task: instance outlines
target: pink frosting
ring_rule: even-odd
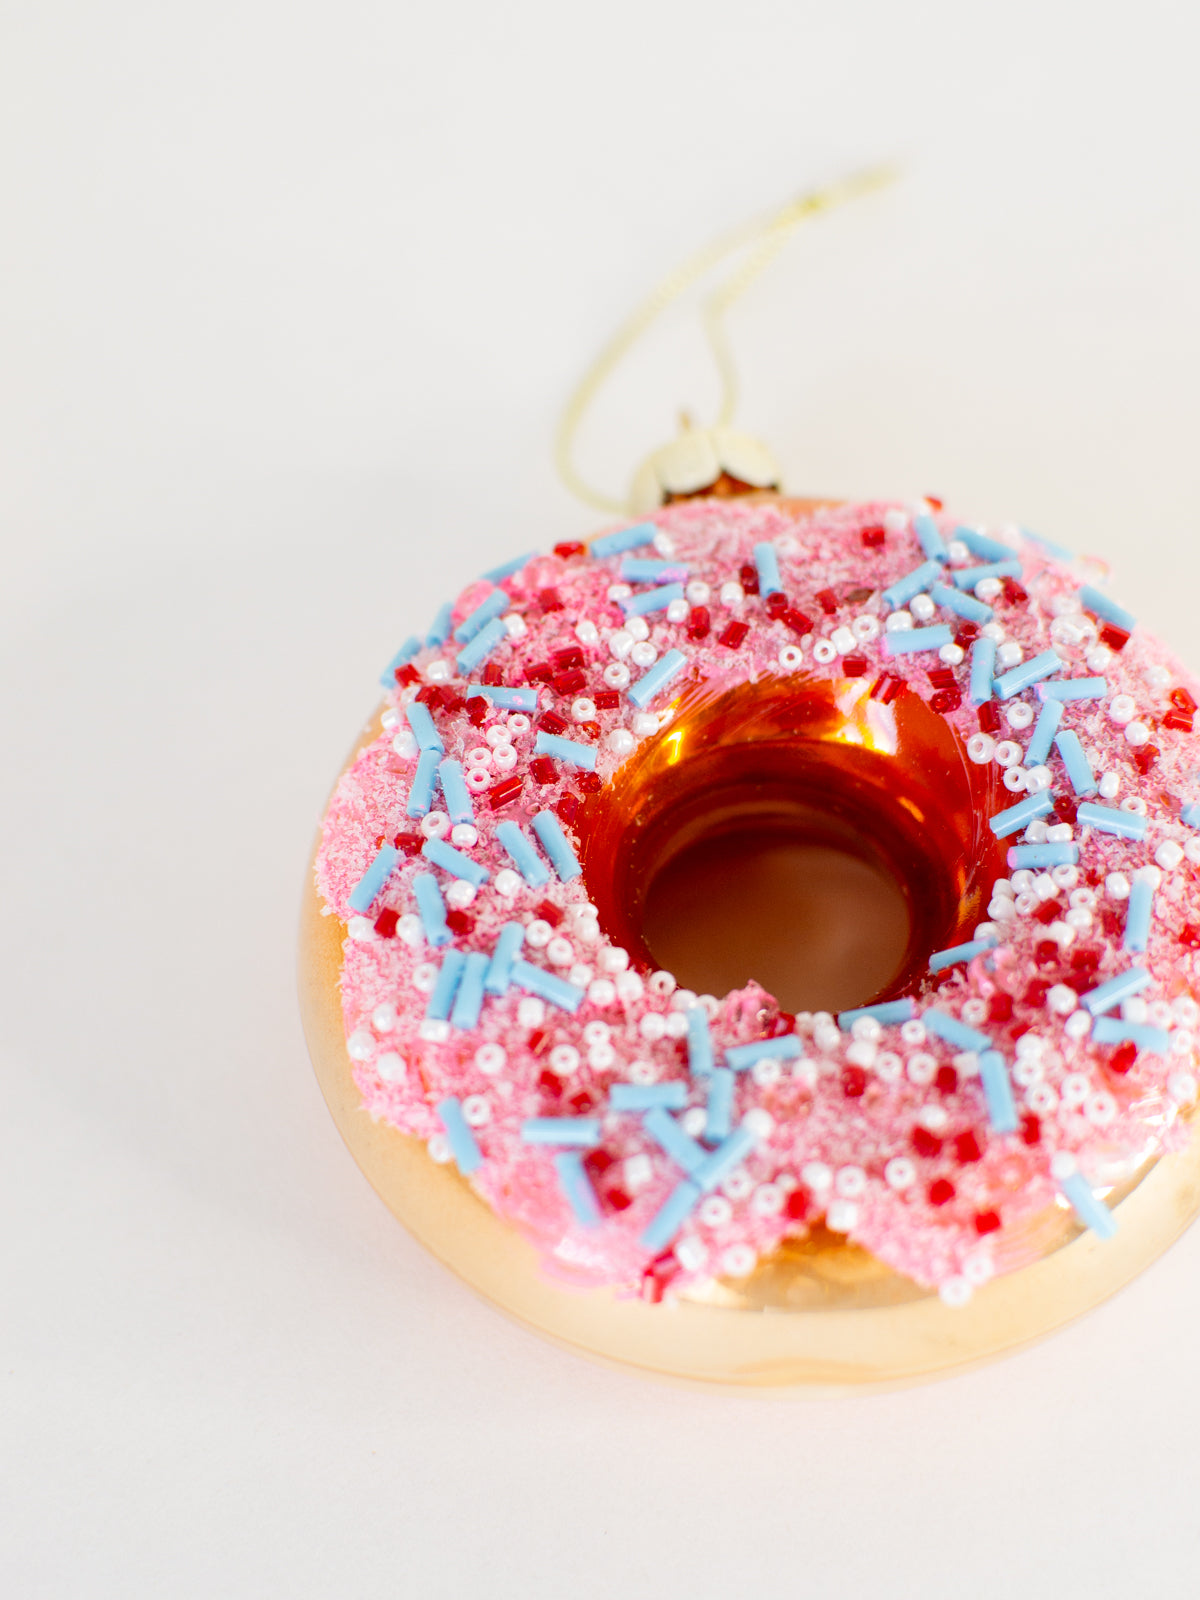
[[[686,1007],[705,1004],[715,1054],[794,1024],[756,984],[719,998],[682,995],[667,975],[632,971],[593,919],[585,878],[528,888],[495,835],[498,823],[515,820],[536,850],[530,819],[579,787],[579,773],[563,763],[547,785],[530,773],[539,718],[551,709],[571,723],[576,697],[594,698],[623,645],[618,556],[538,555],[502,583],[507,636],[487,658],[511,687],[557,649],[581,648],[587,686],[563,697],[543,682],[532,715],[490,709],[481,727],[460,708],[432,710],[447,755],[479,770],[490,732],[514,749],[522,793],[493,813],[486,792],[474,793],[476,836],[459,847],[491,875],[459,914],[453,947],[490,954],[505,923],[535,924],[520,957],[583,989],[577,1012],[534,1003],[517,986],[485,999],[476,1027],[425,1022],[430,985],[446,949],[430,948],[415,912],[413,876],[431,871],[448,892],[453,878],[418,855],[403,855],[364,917],[353,914],[349,898],[384,842],[422,827],[406,815],[417,756],[403,709],[431,683],[462,696],[483,669],[459,673],[456,642],[421,649],[387,700],[384,731],[361,749],[340,781],[325,820],[316,878],[329,912],[347,922],[341,1001],[356,1081],[369,1114],[427,1142],[434,1160],[451,1158],[439,1104],[453,1098],[466,1113],[481,1160],[469,1179],[490,1206],[541,1248],[548,1272],[573,1281],[656,1295],[745,1270],[821,1218],[897,1270],[958,1304],[991,1275],[1023,1261],[1022,1224],[1064,1196],[1059,1182],[1071,1157],[1098,1198],[1146,1157],[1173,1148],[1186,1134],[1180,1114],[1194,1100],[1199,838],[1180,816],[1200,798],[1192,739],[1177,691],[1200,697],[1200,685],[1140,629],[1117,651],[1100,642],[1105,623],[1085,610],[1078,588],[1097,579],[1096,564],[1060,561],[1013,529],[990,532],[1021,561],[1020,593],[996,596],[994,623],[1025,660],[1053,648],[1063,661],[1056,678],[1104,677],[1103,697],[1067,703],[1063,720],[1116,794],[1089,800],[1148,823],[1141,841],[1074,825],[1078,869],[1000,880],[983,933],[997,948],[933,978],[913,1001],[916,1018],[931,1006],[988,1035],[1003,1058],[1022,1121],[1016,1134],[992,1130],[976,1056],[908,1024],[844,1031],[823,1015],[794,1018],[798,1057],[736,1073],[734,1118],[756,1141],[730,1174],[692,1207],[664,1244],[642,1236],[686,1175],[635,1114],[611,1109],[614,1083],[682,1082],[688,1107],[673,1114],[702,1141],[708,1081],[687,1068]],[[686,656],[685,668],[640,714],[622,687],[618,704],[566,729],[566,737],[594,746],[601,783],[626,759],[616,732],[657,739],[685,683],[791,674],[843,679],[838,693],[857,701],[887,671],[929,700],[937,654],[889,655],[882,590],[924,562],[907,508],[877,504],[828,507],[806,516],[772,499],[684,502],[657,514],[658,544],[631,553],[676,559],[710,589],[711,634],[699,642],[664,610],[648,615],[649,645]],[[1152,980],[1126,1008],[1126,1022],[1168,1031],[1165,1051],[1100,1044],[1061,971],[1073,951],[1093,950],[1089,985],[1141,966]],[[561,1184],[553,1148],[523,1139],[526,1119],[580,1114],[598,1119],[601,1142],[584,1167],[600,1220],[580,1220]],[[788,601],[818,622],[802,640],[755,595],[721,595],[760,542],[772,542]],[[1156,884],[1148,949],[1124,950],[1125,880],[1146,869]],[[967,696],[968,657],[949,663],[964,696],[945,716],[964,744],[980,731],[980,713]],[[994,740],[1027,746],[1034,730],[1008,722],[1012,705],[1042,706],[1033,686],[1000,705]],[[954,540],[955,520],[937,512],[951,572],[982,562]],[[844,679],[839,656],[850,628],[867,675]],[[455,603],[456,624],[493,591],[476,582]],[[750,624],[736,653],[716,641],[732,619]],[[1058,756],[1050,754],[1053,795],[1072,795]],[[549,903],[561,918],[550,947],[537,908]],[[924,622],[918,600],[914,626],[962,623],[944,608]],[[1054,990],[1044,993],[1048,946],[1059,946]],[[813,596],[832,589],[842,603],[828,617]],[[883,545],[867,547],[863,531],[887,524]],[[1045,823],[1008,840],[1043,839]],[[623,656],[633,685],[646,671]]]

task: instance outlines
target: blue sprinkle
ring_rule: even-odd
[[[1026,529],[1021,529],[1022,535],[1027,541],[1034,543],[1053,556],[1062,561],[1069,562],[1074,560],[1074,553],[1064,546],[1041,535]]]
[[[452,936],[446,921],[446,905],[436,878],[430,873],[420,873],[413,878],[413,889],[426,938],[435,948],[448,944]]]
[[[938,561],[929,560],[882,591],[882,599],[891,609],[900,609],[919,593],[927,589],[934,583],[940,581],[943,575],[943,569]]]
[[[971,528],[960,526],[954,530],[953,537],[967,547],[970,552],[982,561],[996,563],[1010,561],[1013,555],[1010,548],[1001,542]]]
[[[620,602],[621,607],[626,616],[638,616],[650,614],[665,609],[671,602],[684,599],[683,585],[679,583],[669,583],[644,592],[623,598]]]
[[[446,643],[450,636],[451,628],[453,607],[451,602],[446,602],[439,609],[426,637],[426,645],[431,646],[440,646]]]
[[[1152,915],[1154,892],[1153,884],[1140,876],[1133,882],[1128,899],[1123,945],[1126,950],[1144,952],[1147,946]]]
[[[454,629],[454,638],[458,643],[466,644],[477,636],[487,623],[500,616],[510,605],[510,598],[503,589],[496,588]]]
[[[927,627],[885,632],[884,637],[887,656],[905,655],[932,650],[939,650],[953,642],[953,634],[947,625],[936,625]]]
[[[350,910],[357,910],[358,914],[365,915],[371,908],[371,903],[389,878],[401,854],[393,845],[381,845],[374,861],[350,891]]]
[[[628,698],[635,707],[642,709],[680,672],[686,663],[686,657],[677,648],[667,651],[627,692]]]
[[[550,873],[516,822],[509,820],[500,823],[496,829],[496,837],[524,879],[531,887],[539,888],[549,882]]]
[[[954,584],[961,590],[974,590],[977,584],[985,579],[1010,577],[1020,579],[1022,572],[1021,561],[1011,558],[952,572]]]
[[[664,1083],[644,1085],[628,1083],[613,1083],[610,1089],[610,1107],[615,1112],[637,1113],[654,1109],[681,1110],[686,1106],[688,1093],[686,1084],[679,1079]]]
[[[694,1180],[705,1192],[715,1188],[750,1152],[758,1142],[756,1136],[743,1124],[726,1138],[715,1151],[708,1155],[694,1175]]]
[[[1064,664],[1055,651],[1049,649],[1005,672],[994,684],[998,698],[1006,700],[1042,679],[1060,670]]]
[[[949,558],[944,541],[931,515],[923,513],[913,518],[913,530],[926,557],[940,563],[945,563]]]
[[[1080,1221],[1100,1238],[1106,1240],[1112,1238],[1117,1231],[1117,1224],[1114,1216],[1102,1200],[1095,1196],[1083,1175],[1077,1172],[1059,1182],[1060,1188],[1073,1207]]]
[[[1170,1035],[1167,1030],[1147,1024],[1136,1024],[1113,1017],[1099,1016],[1093,1025],[1092,1040],[1099,1044],[1117,1044],[1130,1041],[1139,1048],[1164,1057],[1170,1048]]]
[[[1065,707],[1060,700],[1050,700],[1044,704],[1025,754],[1024,761],[1026,768],[1042,765],[1047,761],[1051,747],[1065,713]]]
[[[488,623],[464,648],[456,658],[458,671],[465,676],[474,671],[508,636],[507,629],[504,622],[498,616]]]
[[[535,741],[535,755],[547,755],[586,771],[594,771],[596,763],[596,748],[558,735],[553,735],[538,731]]]
[[[1150,974],[1145,969],[1133,967],[1080,996],[1080,1004],[1094,1017],[1120,1004],[1146,987],[1153,981]]]
[[[552,812],[547,810],[536,813],[531,820],[533,830],[561,881],[568,882],[581,875],[582,868],[557,816]]]
[[[404,643],[387,665],[380,677],[381,684],[387,689],[392,690],[396,688],[395,672],[413,658],[422,648],[420,639],[411,635]]]
[[[438,765],[438,775],[450,820],[456,824],[468,824],[474,822],[474,812],[472,798],[465,784],[462,766],[457,760],[445,759]]]
[[[431,1022],[450,1022],[450,1009],[454,1004],[454,995],[458,994],[458,987],[462,977],[462,968],[467,965],[467,959],[461,950],[446,950],[426,1006],[426,1017]]]
[[[753,554],[758,576],[760,594],[764,597],[770,594],[782,592],[776,548],[772,543],[765,541],[754,544]]]
[[[582,1158],[577,1152],[568,1150],[557,1153],[552,1159],[560,1186],[576,1220],[583,1228],[595,1228],[601,1222],[601,1214],[595,1191],[584,1167]]]
[[[1079,847],[1071,842],[1048,842],[1040,844],[1029,844],[1010,847],[1007,853],[1007,864],[1011,870],[1025,869],[1044,870],[1060,865],[1077,865],[1079,857]]]
[[[708,1158],[706,1151],[681,1128],[669,1111],[662,1107],[655,1107],[646,1113],[643,1123],[646,1132],[690,1177],[702,1166]]]
[[[645,1248],[658,1253],[668,1245],[693,1209],[700,1196],[701,1190],[691,1181],[684,1179],[678,1183],[641,1235],[641,1242]]]
[[[651,522],[645,522],[602,536],[591,541],[590,552],[593,557],[600,559],[615,555],[653,543],[658,531],[656,525]]]
[[[994,949],[996,945],[996,939],[990,938],[981,938],[936,952],[930,957],[928,965],[931,972],[937,972],[954,965],[972,960]]]
[[[1182,808],[1180,815],[1181,820],[1185,825],[1195,828],[1200,827],[1200,802],[1193,802]]]
[[[474,1029],[478,1023],[484,999],[484,980],[489,964],[489,959],[484,953],[472,952],[466,956],[466,964],[458,988],[450,1020],[452,1027],[465,1032]]]
[[[482,1164],[483,1157],[473,1133],[465,1119],[459,1099],[455,1097],[448,1097],[438,1102],[435,1109],[445,1131],[450,1148],[462,1176],[469,1176]]]
[[[855,1022],[861,1018],[872,1018],[882,1026],[898,1025],[913,1018],[916,1014],[914,1003],[910,997],[842,1011],[837,1017],[838,1026],[844,1031],[850,1032]]]
[[[1018,1117],[1011,1085],[1004,1057],[999,1051],[988,1049],[979,1055],[980,1073],[991,1127],[996,1133],[1005,1134],[1015,1132],[1018,1126]]]
[[[989,622],[993,615],[993,608],[971,596],[958,590],[939,583],[934,585],[930,591],[930,597],[939,605],[970,621],[983,624]]]
[[[992,817],[988,823],[996,838],[1005,838],[1027,826],[1030,822],[1049,813],[1053,808],[1053,799],[1048,791],[1041,791],[1024,799],[1013,806]]]
[[[794,1034],[786,1034],[775,1037],[737,1046],[727,1047],[725,1051],[725,1064],[736,1071],[745,1070],[753,1066],[757,1061],[765,1059],[794,1059],[803,1056],[803,1044]]]
[[[1101,676],[1086,678],[1051,680],[1040,683],[1037,688],[1038,697],[1044,701],[1053,699],[1069,702],[1105,698],[1109,692],[1106,679]]]
[[[576,1012],[585,997],[584,990],[559,977],[522,960],[518,959],[513,961],[510,971],[511,981],[520,988],[572,1014]]]
[[[705,1076],[713,1072],[714,1056],[708,1017],[704,1007],[698,1004],[689,1008],[686,1013],[689,1065],[689,1069],[694,1076]]]
[[[705,1138],[714,1143],[724,1140],[730,1134],[734,1097],[735,1075],[729,1068],[717,1068],[712,1073],[709,1081]]]
[[[501,583],[522,569],[538,552],[534,551],[529,551],[485,572],[482,576],[484,580],[497,584]]]
[[[485,992],[494,996],[500,996],[506,993],[511,981],[511,968],[524,942],[524,926],[520,923],[511,921],[504,924],[500,931],[484,981]]]
[[[521,1137],[524,1142],[543,1145],[556,1145],[583,1148],[594,1148],[601,1143],[601,1123],[599,1118],[576,1116],[527,1118],[521,1124]]]
[[[466,962],[466,955],[455,947],[446,952],[427,1003],[425,1014],[427,1020],[448,1021]]]
[[[689,571],[687,566],[678,562],[654,558],[645,558],[625,556],[620,563],[619,574],[622,579],[631,583],[662,583],[685,580]]]
[[[1136,618],[1130,613],[1106,595],[1092,586],[1086,585],[1079,589],[1079,598],[1084,607],[1098,616],[1127,632],[1132,632],[1136,627]]]
[[[466,697],[483,696],[500,709],[529,712],[536,711],[538,703],[538,691],[534,688],[523,688],[485,685],[472,683],[467,686]]]
[[[1093,794],[1097,789],[1097,783],[1092,769],[1076,733],[1071,730],[1065,730],[1057,735],[1055,742],[1069,779],[1076,794],[1082,796]]]
[[[924,1011],[921,1019],[928,1032],[961,1050],[982,1052],[994,1048],[990,1037],[934,1007]]]
[[[422,847],[422,856],[457,878],[480,887],[489,880],[490,874],[486,868],[440,838],[429,838]]]
[[[439,764],[439,751],[433,748],[422,751],[418,760],[410,790],[406,813],[409,818],[420,819],[427,815],[432,805]]]
[[[1147,817],[1127,812],[1085,801],[1077,809],[1077,824],[1090,825],[1099,831],[1119,837],[1137,840],[1144,839],[1147,827]]]
[[[406,718],[420,750],[433,750],[440,754],[444,754],[444,743],[434,723],[427,706],[419,700],[414,700],[405,709]]]
[[[349,908],[360,914],[365,914],[391,874],[400,858],[400,852],[392,846],[385,844],[378,851],[373,861],[351,892],[348,898]]]
[[[991,700],[993,696],[992,677],[994,670],[997,646],[995,640],[982,635],[972,645],[969,690],[970,703],[978,706]]]

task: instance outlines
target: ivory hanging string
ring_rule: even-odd
[[[726,313],[773,261],[801,224],[849,201],[882,188],[899,176],[896,167],[878,166],[806,194],[774,212],[733,229],[705,246],[665,278],[619,329],[588,370],[566,404],[555,437],[555,463],[562,481],[579,499],[606,512],[624,512],[625,502],[592,488],[573,463],[576,438],[585,415],[605,382],[660,315],[723,260],[746,252],[737,270],[704,301],[701,324],[722,385],[717,425],[730,424],[735,414],[738,396],[738,378],[725,327]]]

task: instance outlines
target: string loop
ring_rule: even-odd
[[[607,512],[623,512],[625,504],[591,488],[574,466],[574,443],[582,421],[600,388],[653,322],[693,284],[704,277],[722,260],[743,250],[750,252],[735,272],[705,300],[702,315],[704,331],[721,382],[721,402],[717,421],[721,426],[732,422],[738,398],[738,379],[724,324],[725,314],[775,258],[802,223],[849,200],[881,188],[898,176],[895,167],[881,166],[863,171],[792,201],[779,210],[732,230],[697,252],[661,282],[621,326],[590,367],[564,407],[557,431],[554,452],[557,470],[567,488],[586,503]]]

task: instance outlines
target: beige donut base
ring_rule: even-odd
[[[485,1205],[452,1167],[433,1163],[422,1142],[370,1118],[353,1081],[343,1028],[339,987],[345,926],[335,915],[323,916],[310,871],[301,918],[299,986],[303,1024],[316,1075],[335,1121],[360,1169],[391,1211],[421,1243],[484,1298],[525,1326],[578,1353],[673,1380],[738,1388],[781,1388],[821,1395],[896,1387],[970,1369],[1037,1340],[1099,1304],[1156,1259],[1200,1212],[1200,1139],[1193,1138],[1186,1151],[1151,1163],[1131,1180],[1117,1204],[1118,1234],[1106,1243],[1079,1229],[1057,1207],[1011,1244],[1030,1263],[995,1279],[957,1311],[883,1266],[865,1251],[823,1231],[765,1261],[745,1281],[715,1284],[707,1299],[652,1305],[604,1290],[566,1288],[543,1276],[534,1249]]]

